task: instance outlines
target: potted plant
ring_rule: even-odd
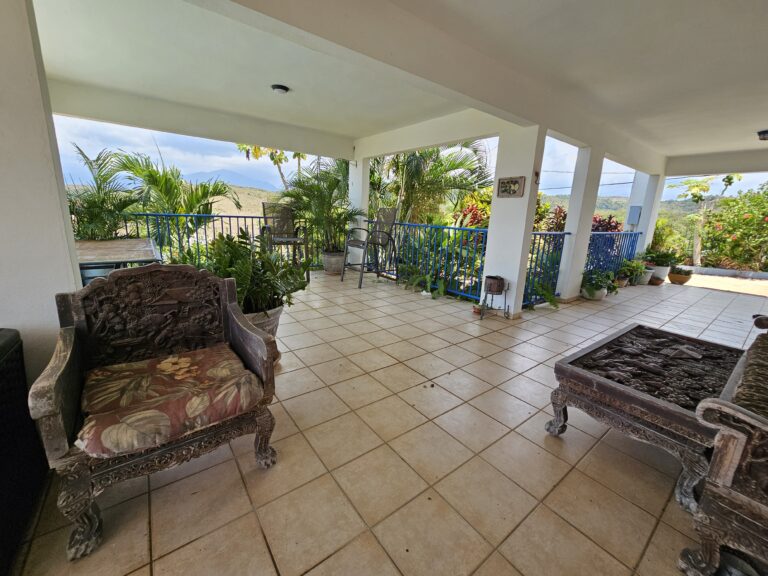
[[[677,266],[673,266],[670,271],[668,276],[671,283],[675,284],[682,285],[686,283],[690,280],[692,274],[691,270],[681,268]]]
[[[237,290],[237,300],[248,320],[255,326],[275,337],[280,319],[284,304],[290,306],[292,302],[292,294],[307,287],[306,272],[310,265],[308,261],[297,264],[275,251],[269,251],[260,237],[252,239],[246,231],[241,229],[236,239],[230,235],[219,234],[210,244],[207,258],[203,259],[198,265],[221,277],[235,278]]]
[[[653,276],[662,280],[662,282],[666,279],[671,267],[675,264],[677,258],[675,253],[671,251],[648,251],[645,255],[646,264],[653,269]]]
[[[633,285],[637,284],[637,279],[645,272],[645,267],[643,263],[637,260],[632,260],[624,259],[620,267],[617,272],[617,281],[620,288],[625,287],[628,283]]]
[[[585,298],[591,300],[602,300],[607,294],[617,292],[617,287],[615,281],[613,272],[609,271],[594,270],[584,271],[581,288],[581,295]]]
[[[344,252],[344,245],[347,228],[354,218],[366,215],[364,211],[352,207],[349,201],[347,183],[337,162],[327,165],[321,165],[318,170],[302,171],[290,182],[289,189],[284,192],[282,196],[293,209],[306,223],[313,239],[319,242],[322,252],[324,270],[328,274],[340,274],[343,266]]]

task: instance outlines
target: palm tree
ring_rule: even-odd
[[[289,189],[289,180],[286,176],[283,170],[282,165],[289,161],[285,151],[279,149],[249,144],[237,143],[237,149],[245,154],[246,160],[257,160],[265,156],[269,157],[270,160],[277,169],[282,183],[285,190]],[[299,152],[292,152],[291,158],[297,160],[297,168],[296,175],[302,172],[301,160],[306,160],[306,154]]]
[[[103,240],[117,237],[125,222],[124,217],[125,211],[137,202],[137,196],[129,190],[120,176],[115,154],[106,149],[101,150],[94,158],[89,157],[77,144],[73,144],[80,161],[87,169],[91,179],[89,183],[72,184],[67,190],[69,208],[72,218],[75,238],[87,240]]]

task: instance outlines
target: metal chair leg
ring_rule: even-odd
[[[360,270],[358,288],[360,289],[362,288],[363,276],[366,265],[367,267],[368,249],[368,240],[366,239],[363,250],[360,266]]]

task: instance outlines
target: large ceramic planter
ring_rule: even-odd
[[[323,267],[326,274],[331,275],[340,275],[342,271],[344,260],[344,252],[323,252]]]
[[[662,280],[665,280],[670,272],[671,266],[653,266],[653,276]]]
[[[283,310],[283,305],[265,312],[261,312],[246,314],[245,316],[252,325],[260,329],[274,337],[276,337],[280,317]],[[280,362],[281,354],[278,350],[278,355],[275,363]]]
[[[681,285],[685,284],[691,279],[691,275],[687,275],[670,273],[668,277],[671,283]]]
[[[581,296],[588,300],[600,300],[604,299],[607,295],[607,288],[602,288],[594,291],[593,295],[591,297],[586,290],[582,288],[581,291]]]
[[[649,282],[653,274],[653,269],[646,269],[643,273],[638,276],[635,282],[636,285],[647,285]]]

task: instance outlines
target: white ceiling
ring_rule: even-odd
[[[514,70],[519,70],[561,94],[592,115],[600,118],[666,156],[762,148],[768,149],[767,143],[757,141],[756,130],[768,128],[768,0],[472,0],[390,0],[398,6]]]
[[[48,77],[222,111],[291,124],[355,138],[385,131],[460,110],[464,107],[404,82],[384,66],[355,64],[308,48],[180,0],[33,0],[46,71]],[[288,85],[293,90],[284,96],[273,93],[269,86],[275,83]]]

